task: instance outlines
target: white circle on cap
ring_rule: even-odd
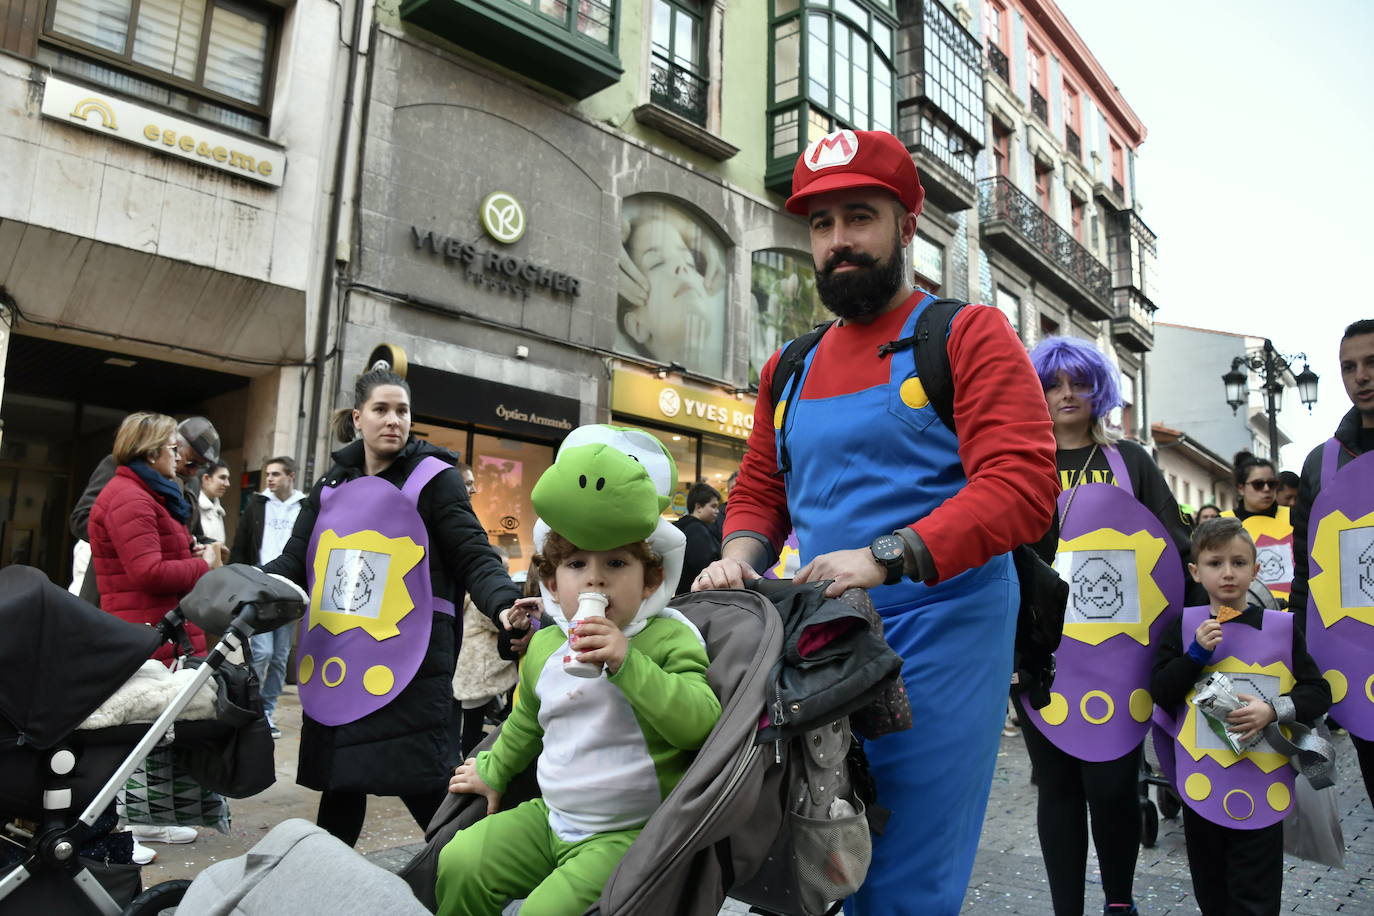
[[[803,155],[803,161],[809,170],[814,171],[848,164],[856,156],[859,149],[859,139],[853,130],[845,129],[830,134],[810,144]]]
[[[50,768],[54,774],[62,776],[68,775],[74,769],[76,761],[76,755],[71,751],[66,749],[62,749],[53,754],[50,760]]]

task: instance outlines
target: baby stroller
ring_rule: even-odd
[[[175,743],[193,750],[228,788],[211,787],[230,795],[233,785],[261,777],[263,762],[231,758],[250,749],[236,745],[240,731],[255,714],[235,706],[221,683],[215,720],[175,723],[176,717],[225,665],[226,656],[245,643],[252,632],[272,629],[300,618],[305,597],[297,588],[240,565],[207,573],[189,596],[155,628],[131,624],[95,608],[49,582],[42,573],[27,567],[9,566],[0,575],[0,743],[0,861],[14,863],[0,869],[0,914],[155,913],[179,900],[189,881],[167,882],[140,895],[139,866],[88,857],[103,844],[113,826],[113,806],[117,793],[141,762],[175,724]],[[185,645],[184,622],[188,619],[209,631],[226,634],[151,726],[133,724],[86,730],[77,727],[139,668],[165,640]],[[265,769],[270,785],[272,766],[269,736]]]
[[[827,880],[822,866],[805,875],[805,841],[818,835],[800,826],[813,809],[800,795],[819,795],[822,810],[838,795],[854,797],[850,764],[863,755],[856,745],[850,749],[848,715],[895,699],[907,717],[889,731],[910,726],[900,675],[901,659],[881,640],[881,622],[863,590],[852,589],[840,600],[821,599],[819,587],[759,581],[746,590],[706,591],[678,597],[671,603],[701,630],[711,663],[706,676],[722,703],[722,716],[679,784],[659,807],[609,879],[591,914],[714,916],[728,894],[775,914],[819,913],[855,889],[840,887],[808,892],[807,880]],[[475,796],[449,795],[426,830],[427,846],[400,872],[420,901],[433,911],[439,852],[456,833],[485,816],[485,801]],[[870,830],[863,801],[854,800],[859,813],[843,821],[823,821],[820,843],[828,854],[848,855],[850,847],[867,845]],[[502,805],[510,808],[538,794],[534,764],[509,784]],[[843,667],[843,676],[826,678],[824,689],[800,688],[807,665]],[[825,785],[800,785],[809,747],[824,759]],[[855,876],[860,882],[868,864],[865,856]],[[478,747],[485,750],[496,739],[493,733]],[[824,897],[825,908],[805,903]]]

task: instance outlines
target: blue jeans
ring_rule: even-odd
[[[251,637],[251,649],[254,669],[260,682],[260,690],[266,714],[270,721],[285,682],[286,669],[295,626],[284,626],[266,633],[256,634]]]

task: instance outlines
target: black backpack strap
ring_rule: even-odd
[[[773,374],[770,387],[770,402],[775,411],[789,383],[795,379],[799,381],[807,356],[817,345],[821,337],[834,322],[820,324],[810,331],[792,340],[781,353]],[[776,460],[777,468],[773,476],[782,476],[790,471],[790,458],[784,437]],[[792,401],[800,394],[796,390],[784,408],[778,426],[785,429],[786,415]]]
[[[954,387],[947,345],[953,318],[969,303],[951,299],[936,299],[928,304],[918,318],[915,328],[914,357],[917,371],[926,394],[940,419],[952,431],[956,431],[954,411]]]
[[[816,326],[810,331],[790,341],[782,352],[771,380],[770,395],[771,404],[775,409],[790,380],[801,374],[806,357],[817,344],[820,338],[834,322],[827,322]]]

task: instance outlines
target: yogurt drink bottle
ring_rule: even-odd
[[[605,595],[593,592],[584,592],[579,595],[578,609],[569,625],[569,652],[563,657],[563,668],[566,673],[577,677],[590,678],[599,677],[604,669],[601,663],[577,661],[576,653],[571,649],[571,641],[578,624],[587,617],[604,616],[608,601]]]

